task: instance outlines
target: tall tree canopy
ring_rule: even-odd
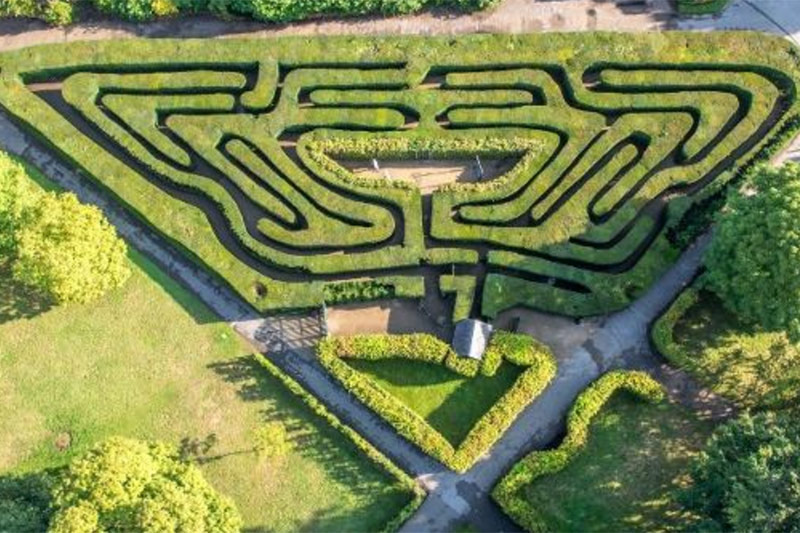
[[[759,167],[751,174],[745,187],[730,194],[725,208],[720,216],[705,262],[708,269],[707,279],[711,288],[717,293],[728,308],[743,318],[773,330],[786,330],[793,340],[800,340],[800,165],[789,163],[778,169]]]
[[[0,152],[0,263],[11,267],[14,279],[51,298],[55,303],[88,302],[123,284],[131,274],[126,263],[127,247],[98,208],[80,203],[73,194],[45,192],[35,186],[23,167],[7,155]]]
[[[176,448],[160,443],[149,443],[116,437],[103,442],[72,462],[53,488],[53,505],[55,509],[50,526],[50,533],[77,533],[101,531],[138,531],[144,533],[187,531],[217,533],[238,532],[243,523],[231,499],[216,493],[196,465],[179,460]]]
[[[800,427],[795,414],[783,414],[765,413],[754,416],[746,415],[717,429],[705,449],[696,460],[692,470],[693,485],[684,494],[683,502],[709,520],[701,530],[748,531],[800,531]]]

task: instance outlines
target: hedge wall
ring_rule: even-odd
[[[400,434],[425,452],[452,469],[461,472],[465,471],[484,453],[489,449],[529,403],[544,390],[556,372],[556,361],[548,348],[527,336],[498,331],[491,338],[489,347],[482,362],[460,359],[448,345],[433,336],[425,334],[401,335],[364,335],[349,337],[334,337],[321,341],[317,350],[320,361],[338,381],[361,401],[391,424]],[[349,358],[373,360],[396,358],[412,359],[435,364],[444,364],[455,372],[468,377],[475,376],[478,371],[493,376],[503,359],[512,364],[528,367],[498,401],[482,416],[457,448],[405,404],[343,361]]]

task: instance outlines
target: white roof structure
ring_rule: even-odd
[[[462,357],[466,357],[477,360],[481,360],[486,348],[493,329],[491,325],[481,321],[473,319],[468,319],[460,321],[456,324],[452,342],[452,347],[456,354]]]

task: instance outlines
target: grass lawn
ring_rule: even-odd
[[[694,302],[677,318],[672,333],[674,342],[664,352],[669,359],[678,354],[677,364],[685,368],[716,392],[746,407],[779,407],[795,403],[800,393],[800,350],[789,342],[784,333],[763,331],[743,323],[733,314],[725,310],[717,297],[708,291],[698,291]]]
[[[651,404],[638,401],[626,394],[616,394],[592,422],[588,444],[565,469],[553,475],[542,477],[523,489],[525,498],[534,503],[544,518],[550,531],[684,531],[694,518],[682,511],[672,498],[675,490],[686,482],[688,461],[703,445],[713,427],[713,423],[699,420],[688,410],[665,402]]]
[[[328,531],[378,530],[407,503],[411,495],[396,488],[392,479],[368,461],[354,445],[315,415],[278,381],[256,365],[249,347],[203,305],[142,256],[131,251],[132,277],[123,288],[92,304],[48,309],[8,281],[7,270],[0,269],[0,404],[0,474],[29,472],[63,464],[104,437],[119,435],[177,443],[215,441],[201,466],[214,487],[235,499],[249,531]],[[294,444],[293,451],[281,458],[259,459],[253,451],[253,431],[266,420],[283,420]]]
[[[432,427],[438,431],[454,446],[458,446],[477,421],[508,389],[525,369],[504,361],[493,377],[487,377],[480,374],[472,379],[461,376],[441,365],[405,359],[392,359],[375,361],[354,359],[348,359],[347,364],[369,376],[379,385],[402,401],[425,419]]]

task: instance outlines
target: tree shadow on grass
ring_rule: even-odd
[[[202,301],[169,275],[159,266],[133,248],[129,248],[128,258],[155,283],[159,286],[193,318],[197,324],[203,324],[216,323],[221,321],[220,317],[205,305]]]
[[[210,364],[209,368],[222,377],[225,381],[235,385],[239,395],[244,401],[263,403],[261,414],[265,422],[280,421],[287,430],[293,451],[311,460],[326,472],[327,476],[346,488],[352,496],[361,501],[369,501],[369,510],[362,510],[366,522],[357,524],[358,529],[380,529],[409,499],[411,495],[390,487],[394,479],[369,461],[355,444],[308,407],[279,380],[271,375],[250,355],[234,359]],[[342,501],[317,513],[299,529],[338,531],[354,529],[353,504],[344,497]]]
[[[53,302],[48,298],[12,279],[10,263],[0,260],[0,324],[20,319],[32,318],[47,311],[53,306]]]

